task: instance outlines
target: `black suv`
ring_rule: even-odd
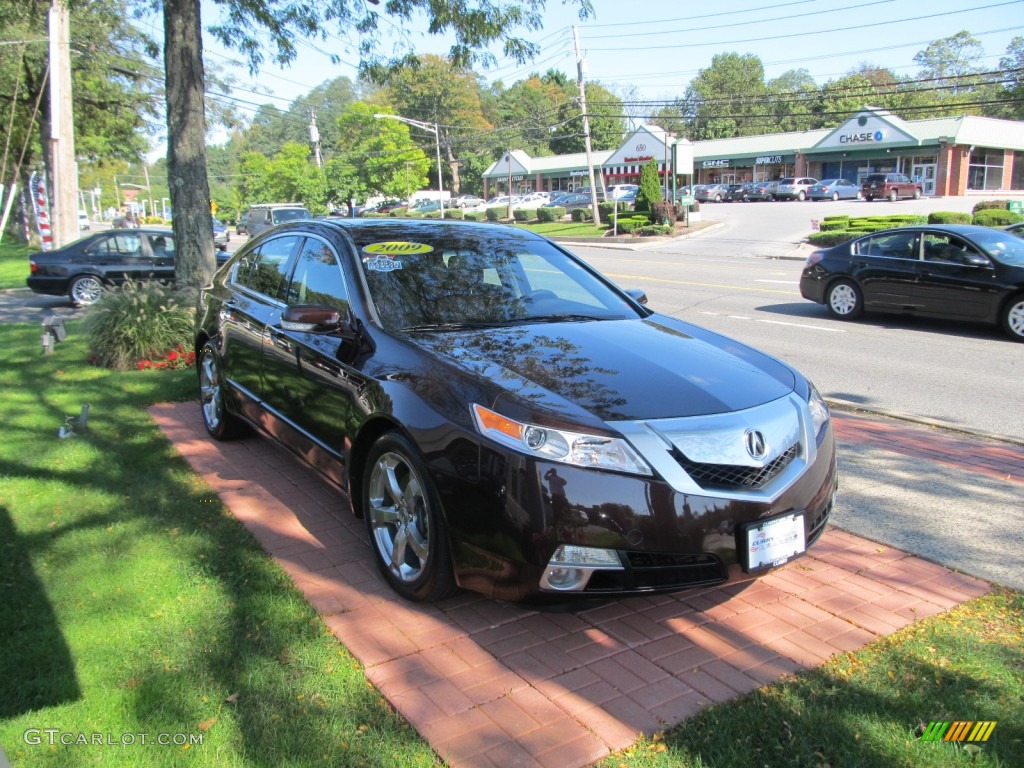
[[[879,198],[886,198],[893,201],[903,198],[919,199],[922,194],[921,186],[902,173],[887,172],[869,174],[862,183],[862,194],[869,201]]]

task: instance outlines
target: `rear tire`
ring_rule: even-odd
[[[800,191],[797,195],[797,200],[800,201],[805,201],[806,199],[806,195],[804,191]]]
[[[362,508],[377,566],[391,587],[404,598],[418,602],[434,602],[454,594],[456,590],[448,533],[437,493],[427,468],[418,451],[406,437],[396,432],[388,432],[381,436],[372,447],[364,471],[362,487]]]
[[[836,202],[840,200],[839,194],[838,192],[834,192],[831,197],[832,201]]]
[[[913,195],[913,199],[918,201],[921,197],[921,190],[916,188],[915,189]]]
[[[248,433],[248,426],[238,417],[228,411],[225,404],[221,373],[222,366],[220,358],[213,346],[207,342],[200,352],[197,365],[200,404],[204,425],[211,438],[220,441],[225,441],[235,439]]]
[[[71,282],[68,288],[68,295],[72,302],[78,306],[85,307],[96,303],[102,297],[103,285],[100,279],[91,275],[84,275],[76,278]]]
[[[843,279],[834,283],[828,288],[826,296],[826,307],[833,318],[844,320],[854,320],[863,313],[863,300],[860,290],[852,281]]]
[[[1010,299],[1003,310],[1001,321],[1004,330],[1011,339],[1018,342],[1024,342],[1024,294],[1018,294]]]

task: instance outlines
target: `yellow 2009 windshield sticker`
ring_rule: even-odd
[[[398,241],[373,243],[363,247],[363,252],[368,254],[381,255],[397,255],[420,254],[428,253],[434,250],[432,246],[421,243]]]

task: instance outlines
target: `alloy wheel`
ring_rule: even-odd
[[[423,484],[416,471],[403,456],[395,452],[385,452],[378,458],[371,471],[368,492],[368,506],[369,526],[374,544],[392,577],[403,583],[409,583],[418,580],[428,566],[430,558],[430,530],[431,522],[429,504]]]

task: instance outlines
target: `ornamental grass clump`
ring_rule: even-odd
[[[194,333],[194,310],[189,296],[157,283],[127,282],[121,287],[108,292],[90,308],[83,321],[83,328],[87,334],[91,358],[97,365],[118,370],[138,368],[140,361],[166,359],[169,352],[181,349],[192,349]]]

